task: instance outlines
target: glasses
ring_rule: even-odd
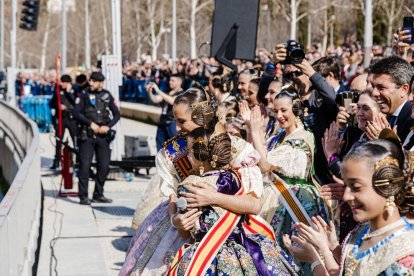
[[[294,71],[286,73],[284,76],[285,79],[294,79],[292,78],[298,77],[304,74],[302,73],[304,72],[297,70],[299,71]]]

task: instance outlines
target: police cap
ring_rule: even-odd
[[[105,80],[105,76],[100,72],[92,72],[90,79],[94,81],[96,81],[101,82]]]
[[[72,79],[70,75],[65,74],[61,76],[60,81],[63,83],[72,83]]]

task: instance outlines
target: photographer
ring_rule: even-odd
[[[161,103],[162,110],[157,130],[156,138],[157,152],[161,149],[164,142],[176,135],[176,123],[172,111],[172,105],[176,96],[182,92],[182,88],[183,78],[178,74],[174,74],[170,76],[169,85],[171,90],[169,93],[165,93],[159,89],[158,85],[152,82],[149,83],[146,88],[149,97],[152,102],[157,103]]]
[[[91,163],[95,152],[97,164],[97,173],[95,181],[95,188],[93,194],[92,201],[102,203],[112,203],[111,199],[105,197],[103,193],[105,181],[108,173],[111,153],[110,144],[114,137],[116,132],[110,129],[120,120],[120,113],[110,92],[102,88],[105,78],[103,74],[99,72],[93,72],[90,79],[90,88],[88,89],[76,99],[75,111],[74,114],[76,118],[82,126],[82,130],[79,135],[79,192],[80,204],[85,205],[90,205],[91,201],[88,197],[88,183]]]
[[[287,44],[277,44],[273,57],[274,64],[281,63],[285,64],[285,70],[284,79],[292,81],[298,89],[301,99],[308,110],[308,114],[305,119],[305,126],[314,134],[316,147],[315,158],[315,172],[319,182],[322,184],[331,182],[331,177],[327,169],[327,163],[323,151],[321,140],[326,129],[335,120],[338,109],[336,102],[336,93],[334,88],[327,83],[326,79],[317,72],[305,58],[305,54],[299,43],[290,41]],[[321,67],[324,61],[315,62]]]

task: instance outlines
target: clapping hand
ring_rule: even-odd
[[[323,147],[326,158],[329,159],[333,154],[337,154],[341,151],[344,141],[343,142],[343,137],[338,135],[339,131],[338,125],[336,122],[332,122],[329,128],[325,130],[324,136],[322,140]]]
[[[239,113],[242,118],[247,126],[248,127],[250,128],[250,123],[251,111],[249,107],[248,103],[246,100],[242,100],[238,102],[240,112]]]
[[[322,186],[320,192],[322,197],[329,200],[342,200],[345,189],[344,181],[338,178],[334,175],[333,178],[335,182],[336,183],[326,184]]]
[[[284,235],[283,236],[283,242],[285,246],[291,254],[295,259],[296,260],[304,262],[311,263],[319,258],[318,252],[316,250],[311,244],[306,242],[303,238],[295,236],[294,235],[290,237],[286,234]],[[300,246],[297,246],[293,245],[292,242],[293,242]]]
[[[299,236],[309,243],[313,245],[318,251],[323,252],[329,252],[337,247],[339,243],[336,236],[336,232],[335,227],[332,221],[330,221],[329,225],[319,216],[315,217],[312,217],[313,228],[302,223],[298,223],[297,227],[299,231]]]

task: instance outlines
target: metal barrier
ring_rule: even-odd
[[[41,199],[41,188],[40,171],[39,132],[35,123],[27,118],[24,113],[0,100],[0,165],[3,169],[3,174],[7,181],[11,184],[9,189],[2,201],[0,203],[0,275],[31,275],[39,231]]]

